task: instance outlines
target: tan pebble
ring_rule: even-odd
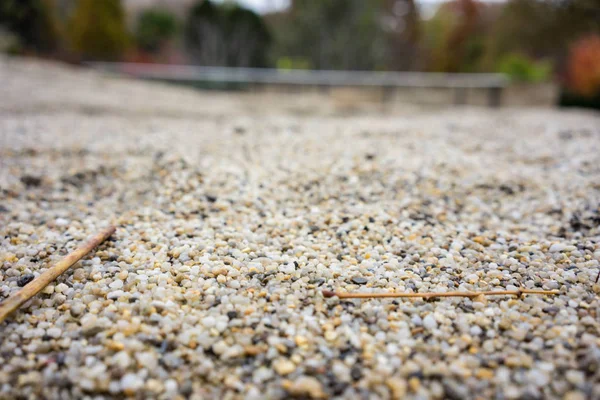
[[[73,279],[76,281],[81,281],[85,279],[86,277],[86,273],[84,269],[83,268],[79,268],[75,270],[73,274]]]
[[[244,351],[246,355],[253,356],[255,356],[263,352],[264,351],[262,347],[258,346],[250,345],[252,346],[248,346],[244,347]]]
[[[484,246],[488,246],[492,243],[488,239],[481,236],[477,236],[473,238],[473,241]]]
[[[52,285],[47,285],[42,291],[42,293],[47,294],[53,294],[54,292],[55,287]]]
[[[567,392],[564,397],[563,400],[585,400],[586,398],[585,394],[580,391],[569,391],[571,392]]]
[[[273,363],[273,367],[276,372],[280,375],[287,375],[293,372],[296,368],[295,364],[290,361],[286,359],[278,359]]]
[[[404,398],[406,395],[407,389],[407,385],[405,380],[400,378],[391,378],[386,381],[386,384],[391,391],[392,399],[397,400]]]
[[[494,376],[494,374],[492,370],[487,368],[479,368],[476,373],[475,376],[479,379],[492,379]]]
[[[281,353],[287,353],[288,349],[287,348],[284,344],[280,343],[277,343],[274,347]]]
[[[509,318],[505,317],[499,321],[499,328],[503,330],[509,330],[512,326],[512,322]]]
[[[513,356],[506,358],[504,364],[505,362],[505,365],[511,368],[515,368],[520,366],[519,358],[514,356]]]
[[[9,262],[13,262],[13,263],[18,261],[18,259],[15,254],[9,253],[7,253],[4,258],[4,260]]]
[[[120,342],[110,340],[106,345],[107,348],[114,351],[120,351],[124,349],[124,344]]]
[[[296,336],[295,338],[295,342],[297,346],[304,346],[308,344],[308,341],[306,337],[302,336]]]
[[[487,305],[488,301],[486,296],[482,294],[479,295],[473,298],[473,302],[482,303],[480,304]]]
[[[146,387],[150,392],[157,393],[164,391],[164,387],[162,383],[158,380],[154,379],[149,379],[146,383]]]
[[[287,391],[294,396],[308,396],[312,398],[318,399],[326,397],[321,384],[316,378],[307,376],[302,376],[292,383],[287,385]]]
[[[240,384],[240,380],[236,377],[232,375],[230,375],[226,377],[224,381],[225,386],[234,389]]]
[[[421,385],[421,383],[419,379],[415,377],[413,377],[408,380],[408,385],[410,389],[412,392],[416,392],[420,389]]]

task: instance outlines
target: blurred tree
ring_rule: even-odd
[[[548,58],[558,65],[565,59],[568,51],[569,44],[580,37],[592,33],[600,33],[600,5],[597,0],[510,0],[501,13],[490,36],[490,44],[488,57],[492,60],[499,60],[503,54],[519,52],[537,58]]]
[[[589,107],[600,110],[600,35],[594,34],[583,38],[573,44],[570,50],[569,57],[567,63],[567,70],[565,84],[561,92],[559,103],[562,106]]]
[[[177,30],[177,21],[175,16],[168,11],[157,9],[144,10],[139,16],[136,25],[135,34],[137,45],[145,51],[152,53],[158,52],[167,41],[173,38]]]
[[[53,14],[53,3],[49,0],[2,0],[0,3],[0,26],[17,36],[22,46],[40,53],[48,53],[56,50],[59,40],[59,32],[56,20]]]
[[[216,4],[210,1],[202,1],[191,8],[185,28],[185,41],[189,54],[195,62],[203,65],[249,67],[261,67],[267,65],[267,53],[271,40],[270,34],[264,22],[260,16],[252,11],[233,3]]]
[[[70,39],[73,50],[85,59],[104,60],[117,60],[122,56],[128,44],[128,35],[125,22],[125,15],[120,0],[79,0],[73,12],[70,23]]]
[[[384,26],[386,22],[383,10],[384,0],[365,1],[361,0],[292,0],[290,8],[282,13],[270,15],[268,19],[274,32],[275,40],[272,56],[275,60],[282,57],[307,60],[313,69],[349,69],[362,70],[385,69],[389,66],[389,38]],[[395,20],[389,23],[390,28]]]
[[[592,97],[595,95],[600,95],[600,35],[593,35],[582,39],[573,44],[570,51],[567,67],[568,88],[574,93],[583,97]]]
[[[476,71],[483,53],[482,35],[485,27],[483,23],[482,11],[483,5],[473,0],[455,0],[441,5],[433,18],[425,23],[425,46],[429,54],[428,70],[442,72],[467,72]]]
[[[420,20],[418,11],[414,0],[387,0],[384,4],[381,22],[388,37],[388,68],[395,70],[411,70],[420,68],[422,63],[419,57],[419,42],[421,38]]]

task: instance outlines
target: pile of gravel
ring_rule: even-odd
[[[49,109],[41,98],[16,86],[2,99],[0,119],[0,299],[8,296],[110,222],[119,226],[113,237],[0,326],[0,398],[90,398],[132,396],[140,398],[331,398],[563,398],[571,400],[600,397],[600,285],[594,284],[600,266],[600,116],[591,114],[545,110],[449,110],[409,116],[300,117],[284,113],[273,103],[271,113],[257,117],[233,108],[228,116],[140,116],[138,111],[87,113],[77,108]],[[514,298],[415,300],[344,300],[322,297],[322,290],[373,292],[410,292],[513,289],[520,288],[558,289],[561,295]],[[102,102],[127,103],[126,81],[110,83],[120,89],[102,91]],[[37,106],[17,114],[9,105],[25,103],[29,95]],[[194,94],[197,104],[211,104],[211,94]],[[12,72],[26,89],[28,71]],[[66,73],[55,86],[67,87],[71,75]],[[158,99],[163,88],[146,85]],[[96,92],[83,101],[94,105]]]

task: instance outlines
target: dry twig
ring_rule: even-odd
[[[42,290],[60,275],[86,255],[97,246],[114,233],[116,228],[111,226],[95,236],[86,243],[69,254],[53,266],[49,268],[36,278],[16,293],[12,295],[0,305],[0,323],[4,321],[5,319],[22,305]]]
[[[559,291],[555,290],[520,289],[518,290],[496,291],[468,292],[461,291],[438,293],[431,292],[423,293],[348,293],[328,291],[326,290],[322,292],[325,297],[354,298],[428,298],[455,297],[463,297],[474,298],[480,296],[513,295],[519,297],[526,294],[551,295],[559,294]]]

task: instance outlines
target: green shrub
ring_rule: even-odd
[[[513,81],[528,83],[536,83],[548,80],[550,78],[552,70],[550,63],[542,61],[536,61],[524,55],[516,53],[505,55],[500,61],[497,70],[498,72],[506,74]]]
[[[280,57],[276,63],[276,68],[281,70],[304,69],[302,70],[311,69],[311,64],[309,59],[298,57]]]
[[[85,59],[102,60],[116,60],[120,58],[128,46],[128,36],[125,21],[125,13],[119,0],[79,0],[72,16],[70,27],[70,37],[73,50]]]
[[[143,12],[139,15],[136,26],[135,34],[137,45],[142,49],[148,52],[158,52],[164,43],[173,38],[177,30],[177,21],[174,15],[167,11],[155,9],[151,9]]]

